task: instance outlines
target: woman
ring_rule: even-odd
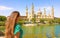
[[[21,28],[19,24],[18,25],[18,21],[20,17],[20,15],[18,11],[16,11],[12,12],[12,13],[8,18],[7,16],[6,27],[5,34],[5,38],[20,38],[20,32]]]

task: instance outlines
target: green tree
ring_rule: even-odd
[[[23,25],[25,21],[26,20],[21,19],[17,22],[21,25]]]
[[[47,19],[48,23],[51,24],[55,22],[55,20],[53,19]]]
[[[4,26],[5,24],[5,22],[1,21],[0,22],[0,26]]]
[[[60,24],[60,18],[57,18],[56,20],[57,21],[55,22]]]
[[[31,21],[34,23],[36,22],[36,15],[34,13],[34,19],[33,17]]]
[[[32,22],[35,23],[36,22],[36,18],[32,18]]]
[[[40,19],[40,22],[43,23],[51,23],[49,24],[54,23],[54,19],[50,19],[44,18],[46,19]]]
[[[0,16],[0,21],[6,21],[6,17],[4,16]]]
[[[43,23],[44,23],[44,19],[40,19],[40,22]]]

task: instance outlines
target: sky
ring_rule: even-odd
[[[59,17],[60,19],[60,0],[0,0],[0,15],[7,16],[8,16],[14,11],[19,11],[21,16],[25,16],[26,14],[26,5],[28,8],[29,15],[31,12],[31,7],[33,2],[34,6],[34,10],[36,14],[37,13],[39,9],[39,7],[43,14],[43,9],[46,8],[47,16],[50,12],[51,15],[51,9],[53,5],[54,9],[54,15],[55,17]]]

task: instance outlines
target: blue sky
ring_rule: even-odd
[[[19,14],[24,16],[25,14],[26,4],[28,6],[29,14],[31,11],[31,6],[33,2],[35,8],[34,11],[35,9],[35,13],[37,13],[39,8],[40,8],[43,13],[43,9],[46,8],[47,12],[47,15],[50,11],[51,13],[51,7],[53,6],[55,10],[54,11],[54,16],[56,17],[60,17],[60,0],[0,0],[0,15],[9,16],[13,10],[14,12],[15,10],[20,12],[21,13]]]

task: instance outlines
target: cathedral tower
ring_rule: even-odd
[[[44,18],[46,18],[46,9],[44,7]]]
[[[32,18],[34,18],[34,4],[32,3],[31,14]]]
[[[54,20],[54,7],[52,5],[51,13],[52,11],[51,16]]]
[[[49,11],[48,18],[51,18],[50,12]]]
[[[26,5],[26,15],[28,19],[28,7]]]
[[[40,8],[39,9],[37,14],[39,18],[40,18],[42,14]]]

